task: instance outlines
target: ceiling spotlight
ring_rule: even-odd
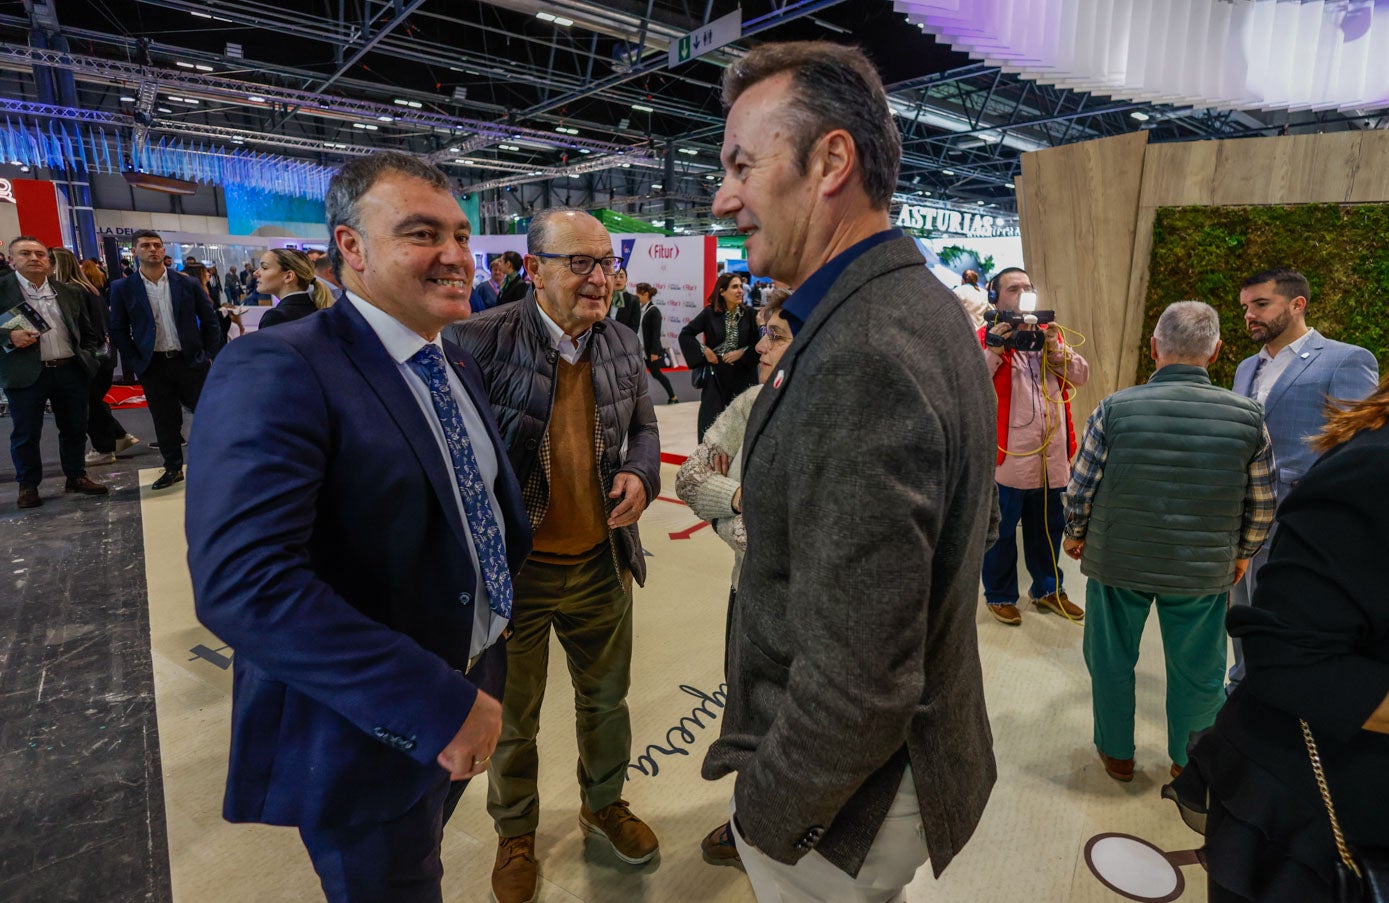
[[[574,24],[573,20],[562,17],[555,17],[554,24],[563,27],[569,27]]]
[[[556,16],[547,12],[541,11],[536,13],[536,17],[543,21],[552,22],[556,22]]]
[[[119,98],[120,102],[125,103],[135,103],[137,98],[129,96],[123,96]]]
[[[653,190],[659,190],[663,189],[663,184],[659,183],[655,183],[651,186]]]
[[[943,169],[942,174],[946,176],[954,176],[955,174],[953,170],[947,169]]]
[[[641,104],[632,104],[630,108],[633,110],[642,112],[651,113],[655,111],[652,107]]]
[[[1136,110],[1130,113],[1130,117],[1135,120],[1141,122],[1147,121],[1151,118],[1150,115],[1140,110]]]
[[[618,126],[618,130],[623,131],[627,130],[629,128],[630,122],[629,118],[624,117],[619,121]]]
[[[179,67],[189,69],[194,69],[196,68],[194,64],[182,61],[176,61],[175,64]]]
[[[581,154],[587,155],[591,153],[590,149],[583,148],[579,148],[578,151]]]
[[[1011,181],[1005,183],[1005,187],[1009,189],[1015,189],[1015,184]]]
[[[210,65],[202,64],[198,64],[194,67],[197,71],[208,72],[214,72],[214,67]]]
[[[502,144],[498,145],[498,149],[504,151],[518,151],[521,149],[519,147],[512,145]]]
[[[382,115],[377,117],[378,121],[385,122],[389,123],[394,121],[393,117],[386,115]]]
[[[190,11],[190,14],[196,17],[208,19],[213,19],[212,15],[207,13],[196,12]]]
[[[697,156],[699,152],[695,149],[691,148],[679,148],[678,151],[680,153],[691,156]]]
[[[251,102],[260,103],[266,102],[266,98],[262,96],[256,95],[248,95],[247,100]]]
[[[173,112],[171,109],[164,107],[158,107],[157,112],[166,114],[170,114]]]
[[[707,174],[705,177],[706,180],[714,181],[718,178],[715,174]]]

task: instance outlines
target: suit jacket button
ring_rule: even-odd
[[[539,442],[534,438],[530,438],[526,440],[525,445],[526,449],[532,451],[538,448]]]
[[[558,351],[553,349],[547,353],[546,358],[549,363],[554,364],[557,362],[559,355]]]
[[[465,592],[460,594],[459,599],[459,603],[465,606],[471,604],[472,600],[472,594]]]

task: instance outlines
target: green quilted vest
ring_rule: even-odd
[[[1089,520],[1081,572],[1110,586],[1155,594],[1206,595],[1228,591],[1233,583],[1234,565],[1242,525],[1249,464],[1259,448],[1263,418],[1261,406],[1253,400],[1213,385],[1204,368],[1181,364],[1162,367],[1147,384],[1122,390],[1104,400],[1103,426],[1108,452]]]

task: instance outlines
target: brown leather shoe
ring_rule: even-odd
[[[1134,758],[1118,759],[1107,756],[1103,751],[1096,749],[1107,774],[1116,781],[1125,782],[1132,782],[1134,775]]]
[[[108,486],[96,482],[85,476],[74,478],[67,478],[64,488],[65,493],[75,492],[86,495],[106,495],[109,491]]]
[[[40,507],[43,503],[36,486],[24,486],[20,485],[18,493],[17,507],[21,509]]]
[[[491,881],[494,900],[498,903],[531,903],[535,899],[538,880],[538,862],[534,854],[535,834],[531,833],[511,838],[499,838],[499,845]]]
[[[986,605],[987,611],[997,620],[1005,624],[1016,626],[1021,624],[1021,614],[1016,605],[1010,604],[1005,605]]]
[[[593,813],[585,806],[581,806],[579,817],[581,827],[591,835],[606,839],[619,859],[629,864],[640,865],[650,861],[658,852],[659,844],[654,832],[641,820],[633,814],[625,800],[620,800]]]
[[[1079,621],[1084,619],[1084,612],[1082,608],[1070,602],[1065,592],[1059,591],[1033,600],[1034,606],[1041,611],[1048,611]]]
[[[702,840],[700,844],[703,857],[708,864],[716,866],[731,866],[744,868],[733,837],[730,824],[725,822],[710,832]]]

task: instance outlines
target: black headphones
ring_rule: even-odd
[[[996,305],[998,300],[998,292],[997,288],[999,279],[1004,275],[1016,272],[1026,273],[1024,269],[1020,267],[1007,267],[996,274],[991,278],[987,284],[987,295],[989,303]]]

